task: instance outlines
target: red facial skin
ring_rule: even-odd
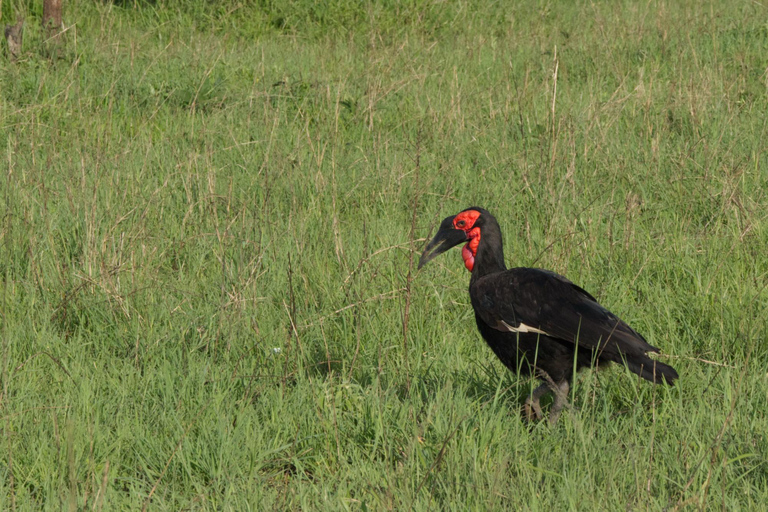
[[[470,241],[462,248],[462,255],[464,262],[466,268],[471,272],[474,266],[474,262],[480,240],[481,234],[479,227],[473,227],[477,219],[480,215],[480,212],[473,210],[467,210],[457,215],[454,219],[453,224],[455,228],[465,231]]]

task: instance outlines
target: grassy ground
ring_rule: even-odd
[[[352,2],[143,3],[65,1],[66,39],[59,48],[43,48],[37,3],[3,2],[3,24],[19,10],[27,15],[23,57],[0,68],[0,322],[0,509],[93,510],[560,510],[761,509],[768,500],[768,303],[768,136],[768,28],[765,7],[757,2],[485,2],[480,5],[423,1],[375,5]],[[488,207],[501,222],[509,264],[554,269],[586,288],[663,350],[682,377],[675,389],[656,389],[620,368],[582,375],[572,395],[575,406],[553,427],[521,423],[517,404],[534,383],[504,370],[477,335],[466,289],[469,279],[456,250],[416,273],[417,254],[441,218],[471,205]]]

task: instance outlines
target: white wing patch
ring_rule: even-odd
[[[521,323],[516,327],[509,325],[505,321],[501,320],[497,325],[497,329],[500,330],[510,332],[535,333],[546,335],[549,335],[545,331],[529,326],[523,323]]]

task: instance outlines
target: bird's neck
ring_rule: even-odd
[[[504,257],[501,233],[498,224],[494,222],[490,222],[483,226],[479,242],[474,257],[474,264],[472,270],[472,281],[481,277],[506,270],[506,266],[504,262]]]

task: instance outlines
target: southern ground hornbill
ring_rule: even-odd
[[[549,417],[551,423],[555,423],[567,399],[571,381],[577,369],[615,362],[624,364],[633,372],[654,383],[663,382],[671,385],[679,376],[673,368],[648,357],[647,352],[660,352],[628,325],[601,305],[587,292],[562,276],[550,271],[531,268],[505,268],[501,232],[496,219],[485,209],[473,207],[443,220],[436,235],[427,245],[419,263],[419,269],[436,256],[454,246],[466,242],[461,252],[465,266],[471,273],[469,291],[478,329],[492,350],[509,369],[525,375],[532,373],[544,382],[525,400],[524,413],[528,419],[542,419],[540,398],[551,391],[555,394]]]

